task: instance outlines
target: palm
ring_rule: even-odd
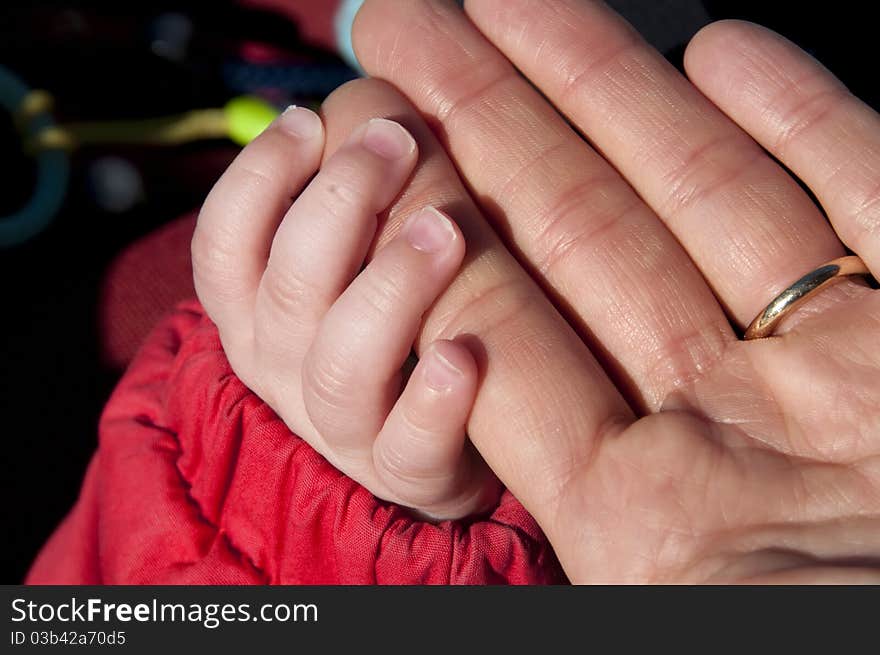
[[[646,417],[602,444],[594,466],[571,484],[561,512],[571,523],[571,512],[584,518],[572,548],[591,555],[579,561],[584,579],[628,579],[674,581],[760,579],[766,571],[786,576],[786,569],[800,567],[797,575],[806,575],[804,565],[815,574],[820,563],[860,565],[880,557],[880,520],[864,508],[877,507],[880,496],[880,442],[877,438],[880,409],[880,294],[854,284],[833,311],[809,318],[783,338],[733,344],[715,367],[694,383],[669,398],[663,412]],[[850,537],[839,540],[840,529]]]

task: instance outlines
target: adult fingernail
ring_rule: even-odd
[[[362,145],[381,157],[391,160],[397,160],[414,152],[416,144],[412,136],[398,123],[385,119],[378,118],[370,120],[362,137]]]
[[[444,250],[456,237],[456,233],[451,221],[445,216],[432,206],[427,206],[409,218],[404,228],[404,233],[407,240],[412,247],[423,252],[434,253]]]
[[[462,372],[457,368],[447,359],[440,354],[435,347],[431,352],[425,363],[424,378],[427,385],[434,390],[441,391],[449,389],[455,385],[462,377]]]
[[[317,114],[306,108],[292,105],[285,110],[279,118],[279,125],[286,131],[299,138],[307,140],[317,137],[321,133],[322,127],[321,121]]]

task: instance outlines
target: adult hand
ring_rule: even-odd
[[[880,581],[880,294],[850,278],[817,295],[780,325],[774,338],[744,342],[735,336],[789,283],[851,248],[875,274],[880,272],[880,118],[809,57],[775,34],[745,23],[723,22],[703,30],[688,47],[686,80],[614,13],[600,3],[571,0],[474,0],[465,4],[466,17],[452,2],[368,0],[355,21],[355,49],[367,71],[396,85],[427,117],[494,226],[557,303],[605,368],[602,373],[586,358],[553,374],[567,384],[558,399],[537,387],[547,423],[514,421],[508,433],[491,427],[505,415],[483,411],[469,434],[492,468],[539,520],[573,581]],[[830,224],[792,177],[759,146],[766,148],[810,187],[829,214]],[[531,331],[516,343],[520,348],[558,350]],[[612,380],[639,418],[629,415],[610,388]],[[517,74],[518,67],[544,95]],[[586,143],[560,113],[591,142]]]

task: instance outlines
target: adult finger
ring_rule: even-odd
[[[795,45],[766,28],[739,21],[723,21],[705,28],[693,39],[686,52],[685,63],[688,74],[695,85],[722,110],[786,165],[811,188],[826,210],[837,233],[846,245],[862,257],[876,277],[880,271],[880,115],[850,93],[830,72]]]

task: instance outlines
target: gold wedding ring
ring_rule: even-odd
[[[809,297],[832,283],[839,278],[852,275],[868,275],[869,271],[863,261],[857,256],[846,256],[831,261],[815,269],[792,284],[771,301],[766,307],[750,324],[744,335],[744,340],[763,338],[770,336],[781,320],[790,312]]]

